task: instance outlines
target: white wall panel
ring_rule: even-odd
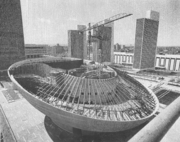
[[[116,61],[116,57],[118,56],[114,55],[114,61],[116,64],[117,59]]]
[[[161,58],[160,62],[160,66],[165,66],[165,59],[163,58]]]
[[[117,63],[120,63],[120,56],[118,54]]]
[[[171,59],[170,65],[170,69],[172,72],[174,65],[174,63],[175,59]]]
[[[129,63],[129,55],[127,55],[126,58],[126,63]]]
[[[116,63],[118,63],[118,56],[116,56]]]
[[[122,63],[123,57],[123,55],[121,55],[120,58],[120,63]]]
[[[177,60],[176,62],[175,71],[178,71],[179,69],[180,60]]]
[[[169,58],[167,59],[166,57],[166,65],[165,66],[168,71],[169,64],[170,62],[169,63],[170,59]]]
[[[159,65],[159,62],[160,58],[156,58],[156,67],[160,66]]]
[[[132,60],[132,56],[130,56],[130,63],[134,64],[133,63]]]
[[[124,55],[122,55],[122,62],[124,62]]]

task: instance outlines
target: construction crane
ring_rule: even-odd
[[[91,26],[90,22],[87,29],[83,30],[84,32],[88,31],[88,39],[89,47],[88,45],[89,50],[88,48],[89,56],[89,60],[90,58],[90,47],[92,40],[92,38],[95,38],[99,40],[100,41],[100,45],[98,50],[101,50],[102,49],[101,45],[102,47],[102,40],[108,40],[108,38],[106,37],[102,37],[98,32],[97,35],[93,36],[91,34],[91,30],[94,29],[95,29],[101,26],[104,26],[117,20],[122,19],[126,17],[130,16],[133,14],[122,13],[115,15],[109,18],[99,22]],[[101,56],[102,58],[102,55]]]

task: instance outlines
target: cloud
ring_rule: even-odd
[[[72,17],[68,18],[68,21],[77,21],[77,19]]]
[[[53,22],[49,19],[41,18],[38,18],[38,21],[45,24],[51,24]]]

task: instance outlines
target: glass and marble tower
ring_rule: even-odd
[[[24,42],[23,26],[22,22],[22,18],[21,9],[20,0],[0,0],[0,70],[5,70],[12,64],[20,60],[21,60],[25,59]]]
[[[148,11],[147,14],[146,18],[137,19],[136,28],[135,42],[134,57],[133,68],[138,70],[149,69],[153,69],[155,68],[155,64],[157,45],[158,30],[159,22],[159,13],[154,11]]]

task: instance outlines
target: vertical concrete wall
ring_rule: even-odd
[[[93,50],[92,48],[93,54],[93,61],[98,62],[98,51],[99,45],[99,41],[97,39],[97,41],[92,43]]]
[[[135,42],[134,57],[133,68],[138,69],[140,68],[140,64],[141,54],[143,39],[143,30],[144,20],[142,19],[137,19],[136,26]]]
[[[97,40],[93,40],[93,60],[97,62],[114,62],[114,22],[111,23],[104,26],[101,26],[93,30],[93,36],[97,36]],[[105,22],[107,22],[106,19]]]
[[[69,36],[67,37],[69,38],[68,41],[68,55],[71,57],[79,58],[83,59],[84,50],[83,49],[84,42],[83,39],[84,36],[82,31],[76,30],[69,30],[68,33]]]
[[[102,39],[101,43],[102,42],[101,57],[101,62],[111,62],[111,48],[112,40],[111,42],[112,36],[112,28],[110,27],[100,27],[99,30],[101,34]]]
[[[24,42],[23,28],[22,19],[21,9],[20,0],[0,0],[0,70],[2,70],[6,69],[12,64],[17,61],[25,59]]]
[[[68,57],[69,57],[73,56],[71,55],[72,49],[71,51],[72,46],[71,39],[71,31],[69,29],[68,34]]]
[[[158,27],[159,23],[160,22],[149,19],[145,19],[144,23],[144,27],[143,42],[142,52],[141,57],[142,55],[141,60],[141,67],[139,68],[143,69],[150,68],[155,68],[155,62],[157,46]]]
[[[146,18],[151,19],[157,21],[159,21],[159,16],[160,18],[159,12],[154,11],[150,10],[149,9],[146,13]]]
[[[110,46],[111,50],[111,54],[110,52],[111,56],[111,62],[114,62],[114,22],[112,22],[104,26],[109,27],[111,27],[111,48]]]
[[[112,62],[112,58],[114,62],[113,48],[115,48],[111,45],[113,44],[112,41],[112,27],[107,26],[107,27],[102,26],[95,29],[97,31],[93,35],[97,37],[97,41],[94,41],[93,46],[93,60],[99,62]]]
[[[98,62],[98,55],[99,43],[99,39],[98,39],[94,36],[97,36],[97,32],[98,30],[96,27],[94,30],[93,28],[93,33],[91,34],[95,37],[93,38],[91,37],[92,51],[93,55],[93,59],[92,60],[96,62]]]
[[[87,59],[87,43],[86,36],[86,32],[83,32],[83,59]],[[77,28],[78,30],[82,31],[87,28],[86,27],[85,25],[78,25]]]
[[[86,42],[86,36],[82,30],[69,30],[68,33],[68,55],[69,57],[73,57],[77,58],[86,59],[87,57]]]

